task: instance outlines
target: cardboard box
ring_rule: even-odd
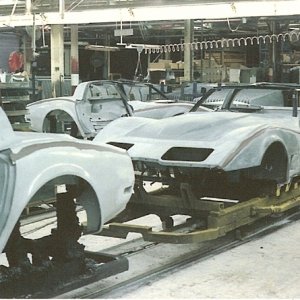
[[[229,82],[241,83],[240,82],[240,74],[241,70],[236,68],[229,68]]]

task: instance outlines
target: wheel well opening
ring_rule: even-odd
[[[80,136],[79,130],[75,120],[74,120],[70,114],[63,110],[54,110],[50,112],[46,115],[46,116],[43,123],[43,132],[56,133],[65,133],[70,134],[70,135],[75,137]]]
[[[34,195],[23,212],[23,215],[34,213],[33,214],[43,213],[51,210],[56,211],[57,194],[72,193],[78,217],[84,233],[98,231],[101,224],[101,212],[96,194],[92,186],[85,180],[79,177],[71,175],[66,175],[55,178],[43,185]]]
[[[35,214],[34,219],[27,220],[24,215],[19,218],[11,232],[8,240],[3,251],[6,256],[6,265],[10,267],[20,267],[25,265],[40,266],[48,265],[52,262],[68,262],[75,258],[84,260],[84,245],[78,242],[84,232],[83,219],[85,215],[86,227],[91,231],[95,231],[99,230],[101,224],[100,209],[95,192],[90,184],[81,178],[76,176],[60,176],[49,181],[40,188],[31,199],[26,207],[35,207]],[[46,207],[52,208],[51,212],[47,211]],[[37,209],[41,214],[37,215]],[[55,215],[52,210],[56,211]]]
[[[261,166],[263,173],[264,177],[265,175],[267,180],[268,179],[274,180],[278,183],[285,182],[287,179],[287,175],[288,159],[286,150],[282,143],[278,142],[274,142],[269,146],[264,155],[261,162]]]

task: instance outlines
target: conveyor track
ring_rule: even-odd
[[[131,232],[141,233],[145,241],[181,244],[202,242],[216,239],[225,235],[229,232],[237,229],[243,226],[254,223],[271,215],[278,214],[300,206],[300,189],[298,183],[282,187],[278,187],[274,194],[270,196],[257,197],[244,201],[227,201],[231,199],[211,198],[208,197],[199,199],[194,196],[188,183],[181,187],[181,195],[177,196],[162,192],[146,193],[142,185],[138,186],[127,207],[120,218],[122,222],[117,221],[109,224],[102,230],[101,235],[124,238]],[[170,224],[163,230],[159,231],[153,230],[152,226],[143,226],[132,224],[123,223],[133,218],[132,216],[138,212],[142,215],[152,213],[157,214],[163,222],[167,222]],[[185,223],[178,226],[173,226],[172,215],[176,214],[189,215],[190,217]]]
[[[121,252],[118,252],[118,246],[103,251],[107,253],[115,253],[123,254],[129,260],[129,270],[118,275],[110,277],[73,291],[58,296],[58,298],[117,298],[121,296],[124,290],[128,291],[132,289],[135,289],[148,283],[175,270],[186,267],[190,264],[218,254],[253,240],[277,230],[284,226],[300,219],[300,212],[297,208],[274,218],[275,217],[269,217],[259,221],[254,225],[243,227],[233,233],[233,231],[220,238],[211,241],[181,245],[168,244],[162,243],[146,242],[141,239],[123,244],[119,248]],[[137,251],[132,250],[137,248]]]
[[[196,199],[187,185],[182,187],[183,195],[170,195],[163,192],[147,193],[141,188],[136,190],[129,203],[129,210],[125,210],[121,222],[108,224],[100,234],[105,236],[126,238],[129,232],[133,232],[141,234],[143,238],[123,243],[113,248],[105,249],[92,254],[101,258],[98,262],[105,263],[107,255],[112,255],[116,263],[108,264],[108,268],[112,267],[111,272],[104,271],[104,277],[100,274],[89,279],[77,277],[75,281],[71,278],[64,286],[60,287],[60,291],[71,290],[71,292],[57,296],[61,298],[89,298],[110,297],[110,293],[115,293],[125,287],[138,285],[170,271],[184,266],[196,260],[202,259],[234,247],[300,218],[300,190],[296,182],[291,186],[281,187],[273,196],[259,197],[244,201],[229,201],[222,199]],[[158,230],[153,227],[143,226],[125,222],[140,216],[145,216],[150,213],[156,214],[161,218],[163,230]],[[185,223],[174,226],[173,218],[169,223],[172,214],[176,213],[183,214],[189,212],[190,216]],[[77,231],[80,227],[74,210],[74,222],[73,226]],[[64,215],[58,219],[64,224],[67,219]],[[49,292],[46,296],[51,297],[55,295]],[[73,290],[78,286],[84,286],[78,290]],[[138,215],[130,215],[133,210]],[[68,193],[61,198],[68,197]],[[55,271],[51,276],[55,278]],[[156,213],[163,212],[162,216]],[[38,220],[41,216],[35,216]],[[127,271],[127,259],[129,268]]]

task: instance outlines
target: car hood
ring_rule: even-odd
[[[163,124],[159,123],[155,124],[151,127],[145,124],[130,134],[133,136],[140,137],[146,134],[147,138],[152,138],[166,140],[174,140],[195,141],[193,140],[202,141],[213,141],[222,138],[228,138],[227,135],[231,135],[234,130],[241,130],[241,124],[245,124],[245,115],[234,115],[233,118],[227,114],[208,114],[210,113],[200,115],[198,114],[188,114],[190,115],[169,119]],[[247,127],[251,125],[247,121]],[[245,130],[244,125],[242,130]],[[257,124],[253,123],[255,127]]]
[[[154,120],[134,117],[127,121],[128,125],[124,124],[114,123],[97,136],[98,139],[120,138],[129,139],[148,139],[168,141],[168,140],[185,141],[214,141],[234,137],[234,139],[242,138],[243,135],[265,126],[285,126],[286,122],[282,119],[276,119],[260,115],[238,113],[224,112],[200,112],[195,113],[191,113],[162,120]]]

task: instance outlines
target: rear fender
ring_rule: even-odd
[[[54,117],[58,120],[56,121],[66,121],[75,122],[80,133],[84,138],[85,136],[85,135],[82,128],[81,123],[73,112],[65,110],[52,110],[46,115],[45,116],[43,120],[43,124],[42,131],[44,132],[46,131],[46,127],[49,127],[49,121],[51,116],[56,116]]]
[[[78,122],[75,110],[75,102],[67,99],[63,100],[51,99],[44,99],[46,100],[41,100],[35,103],[28,105],[29,112],[28,116],[30,120],[32,129],[35,131],[42,132],[44,127],[44,123],[47,116],[57,111],[61,111],[67,113],[77,124]]]

